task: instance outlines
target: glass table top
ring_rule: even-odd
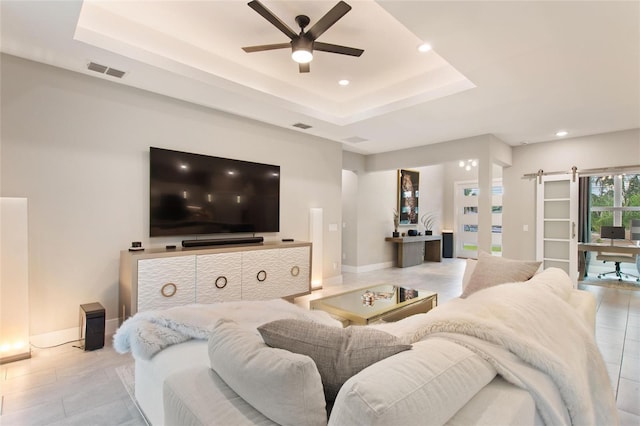
[[[310,302],[311,309],[321,309],[335,314],[340,316],[349,317],[355,316],[367,322],[371,319],[400,308],[421,301],[435,295],[435,292],[424,290],[409,289],[391,284],[380,284],[371,286],[365,287],[342,293],[317,299]]]

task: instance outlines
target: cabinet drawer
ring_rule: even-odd
[[[146,259],[138,260],[138,295],[137,299],[139,312],[154,309],[161,309],[188,304],[195,302],[195,256],[179,256],[181,257]]]
[[[261,300],[277,298],[309,292],[310,256],[310,247],[295,247],[293,248],[266,250],[243,253],[242,264],[242,300]]]
[[[256,250],[258,251],[244,252],[242,256],[242,300],[266,300],[280,297],[280,284],[278,278],[278,270],[279,262],[277,254],[277,250]]]
[[[280,281],[282,291],[280,296],[295,294],[305,293],[309,292],[310,272],[310,247],[295,247],[291,248],[280,249],[279,254],[280,264],[278,280]]]
[[[222,254],[200,255],[196,256],[196,303],[209,303],[241,300],[242,253],[220,253]]]

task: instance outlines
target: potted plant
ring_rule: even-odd
[[[394,228],[393,237],[395,238],[399,237],[399,233],[398,230],[400,219],[399,214],[397,209],[393,209],[393,214]]]
[[[425,229],[425,235],[432,235],[433,233],[433,227],[435,223],[436,218],[434,214],[430,213],[425,213],[421,218],[421,222],[423,225]]]

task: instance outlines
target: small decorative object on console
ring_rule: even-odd
[[[395,238],[399,237],[400,235],[398,231],[399,223],[400,219],[399,214],[397,209],[395,209],[393,210],[394,222],[394,231],[392,235]]]
[[[142,247],[142,243],[138,241],[135,241],[131,243],[131,248],[130,246],[129,251],[141,251],[145,249]]]

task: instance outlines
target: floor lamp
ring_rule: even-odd
[[[0,358],[0,364],[30,358],[29,329],[28,264],[28,256],[27,199],[2,197],[0,201]]]
[[[309,235],[309,239],[312,243],[311,284],[312,290],[316,290],[322,288],[323,272],[323,208],[310,208]]]

